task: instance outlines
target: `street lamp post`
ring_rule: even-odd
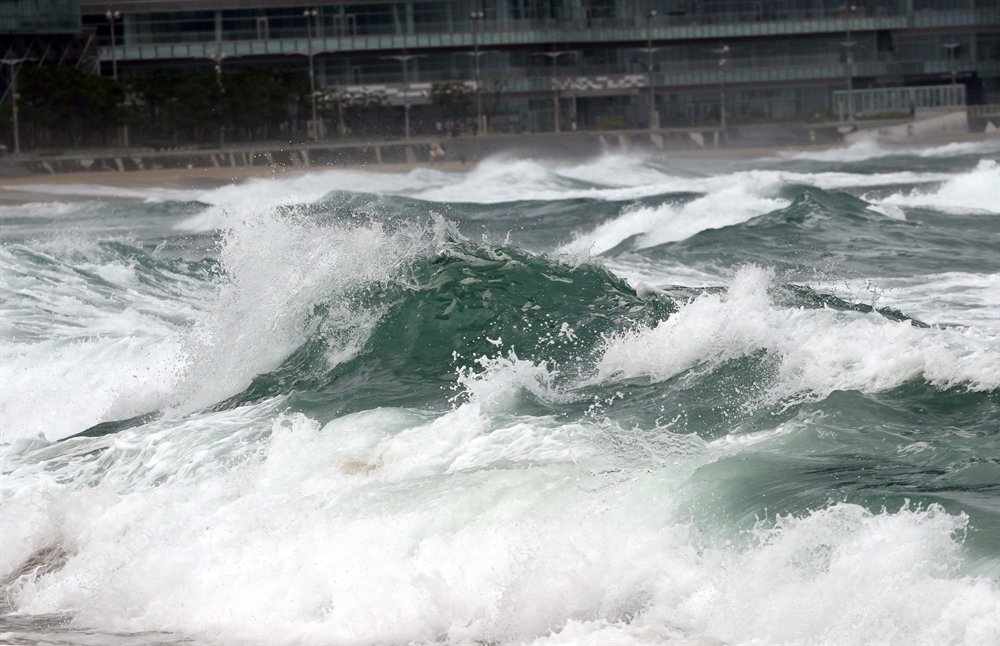
[[[652,20],[657,14],[657,10],[650,10],[646,15],[647,46],[648,58],[648,69],[647,74],[649,90],[650,104],[650,108],[649,127],[651,131],[659,128],[659,116],[655,106],[655,91],[653,83],[653,55],[654,51],[652,46],[651,27]]]
[[[947,49],[949,61],[949,65],[951,77],[951,98],[953,106],[957,104],[957,93],[956,89],[957,85],[957,73],[955,65],[955,56],[956,50],[960,45],[960,43],[949,43],[942,46]]]
[[[728,45],[723,45],[722,48],[711,50],[720,55],[719,64],[720,86],[720,120],[721,130],[724,137],[727,127],[727,116],[725,88],[726,78],[725,66],[727,62],[726,56],[731,50]]]
[[[27,59],[22,58],[18,59],[6,59],[0,60],[0,64],[11,66],[11,80],[10,89],[12,96],[12,114],[14,141],[14,150],[15,154],[20,154],[19,125],[19,108],[17,102],[19,95],[17,91],[17,75],[20,65]]]
[[[320,135],[317,118],[316,86],[315,81],[312,35],[312,28],[313,22],[318,14],[317,8],[303,10],[303,15],[306,19],[307,23],[307,32],[308,52],[309,72],[311,92],[311,114],[310,133],[313,139],[319,139]]]
[[[478,38],[478,22],[484,18],[484,12],[480,11],[471,11],[470,18],[472,22],[473,52],[475,68],[475,85],[477,113],[477,136],[480,134],[485,134],[485,127],[482,109],[481,84],[480,75],[480,57]]]
[[[121,12],[117,11],[107,11],[105,15],[109,23],[111,35],[112,65],[113,75],[113,79],[118,81],[117,66],[116,39],[115,28],[115,22],[121,18]]]
[[[554,94],[554,130],[557,134],[561,132],[560,115],[560,88],[555,77],[555,70],[553,70],[552,82]],[[575,54],[575,51],[561,51],[559,52],[544,52],[543,54],[551,59],[555,67],[558,57],[564,55],[568,55]]]
[[[109,23],[111,38],[112,64],[113,80],[118,81],[117,66],[116,37],[115,26],[116,21],[121,19],[122,14],[118,11],[112,11],[108,10],[105,15]],[[128,139],[128,127],[126,123],[122,128],[120,134],[122,138],[121,142],[126,148],[129,144]]]
[[[853,48],[855,42],[851,40],[851,17],[857,8],[855,5],[849,5],[841,8],[846,12],[846,41],[842,44],[846,49],[846,69],[847,91],[847,111],[849,123],[854,123],[853,90]]]
[[[419,55],[413,55],[403,54],[403,55],[387,57],[392,59],[399,60],[402,64],[404,80],[404,128],[405,138],[410,140],[410,90],[408,78],[408,60],[419,57]]]
[[[220,101],[225,92],[221,74],[222,70],[222,61],[226,58],[226,54],[221,51],[221,44],[220,47],[220,52],[209,54],[209,58],[213,60],[215,65],[216,78],[220,96]],[[219,147],[221,148],[224,144],[224,126],[220,119],[219,128]]]

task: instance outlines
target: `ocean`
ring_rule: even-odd
[[[29,203],[0,210],[0,513],[0,640],[13,644],[998,644],[1000,625],[1000,141],[900,149],[864,143],[841,149],[732,160],[619,155],[570,164],[495,158],[463,174],[423,168],[399,175],[330,169],[209,189],[38,186],[37,191],[91,195],[93,200]]]

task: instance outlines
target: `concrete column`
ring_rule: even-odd
[[[216,10],[214,18],[215,38],[215,42],[221,42],[223,38],[223,29],[222,10]]]
[[[406,27],[406,34],[414,34],[414,19],[413,2],[406,2],[405,5]]]

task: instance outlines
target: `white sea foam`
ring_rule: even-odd
[[[662,576],[648,602],[648,609],[628,624],[597,620],[572,620],[554,635],[536,640],[535,644],[648,644],[652,643],[849,644],[871,643],[930,644],[953,643],[986,644],[998,638],[998,624],[991,582],[952,576],[958,555],[955,537],[964,531],[966,518],[950,516],[937,506],[923,512],[905,508],[896,513],[871,514],[857,505],[841,504],[800,517],[781,517],[775,526],[759,530],[757,545],[741,554],[713,549],[690,555],[688,568],[678,564],[683,554],[674,554],[655,565],[674,576]]]
[[[0,205],[0,219],[11,218],[30,218],[37,217],[41,218],[65,215],[87,207],[87,205],[76,202],[58,202],[40,201],[14,205]]]
[[[391,279],[400,265],[428,248],[426,231],[321,224],[268,208],[267,194],[283,180],[218,197],[222,276],[211,283],[174,275],[152,285],[142,268],[117,258],[45,249],[45,261],[26,269],[18,247],[3,247],[3,400],[1,472],[0,580],[6,580],[34,556],[47,563],[7,580],[0,601],[23,613],[69,613],[77,626],[115,632],[170,631],[209,643],[797,643],[998,643],[997,580],[968,575],[963,537],[970,520],[935,506],[871,512],[853,504],[820,502],[809,512],[761,521],[748,536],[691,512],[719,501],[699,498],[701,467],[720,469],[739,484],[754,450],[772,453],[809,427],[797,420],[761,432],[710,442],[661,427],[645,431],[606,421],[523,414],[522,397],[557,406],[574,398],[552,366],[498,354],[460,372],[461,395],[448,412],[381,408],[320,420],[287,411],[293,399],[275,398],[225,411],[197,410],[243,388],[256,373],[274,368],[319,325],[328,325],[330,366],[350,356],[365,340],[381,311],[355,308],[347,297],[355,287]],[[876,392],[920,377],[940,387],[998,388],[1000,335],[983,327],[997,275],[938,275],[924,308],[933,313],[948,304],[948,290],[968,287],[954,298],[983,310],[959,329],[920,329],[873,314],[780,306],[768,271],[745,267],[722,294],[703,294],[659,326],[609,337],[593,380],[611,386],[622,377],[663,379],[763,349],[778,358],[778,373],[768,397],[785,401],[849,388]],[[705,194],[705,223],[711,224],[710,195],[735,184],[732,201],[772,200],[782,181],[858,186],[858,175],[729,174],[717,179],[677,178],[677,186]],[[436,171],[389,178],[338,173],[301,177],[300,200],[317,199],[343,179],[359,190],[420,193],[454,180]],[[111,435],[53,444],[30,436],[140,412],[152,404],[185,413]],[[715,282],[709,269],[652,267],[625,255],[608,265],[632,267],[639,278],[661,270],[697,286]],[[598,182],[600,163],[543,180],[540,190],[601,191],[571,182]],[[639,236],[675,235],[677,223],[664,215]],[[897,291],[900,304],[918,292],[916,279]],[[521,166],[530,193],[536,166]],[[619,179],[604,194],[636,188]],[[326,318],[313,316],[317,303],[330,307]],[[659,180],[642,179],[637,189],[648,190]],[[494,169],[497,186],[512,177]]]
[[[704,177],[671,174],[638,158],[611,156],[581,165],[551,166],[528,160],[487,159],[467,173],[453,173],[421,168],[407,173],[378,173],[342,170],[330,170],[253,180],[237,185],[192,193],[186,198],[210,204],[209,208],[179,224],[178,229],[200,231],[223,227],[231,214],[290,205],[314,203],[334,191],[405,196],[431,202],[490,204],[531,200],[542,201],[577,199],[624,201],[675,193],[724,193],[735,186],[756,187],[765,193],[773,193],[785,184],[811,185],[826,189],[940,182],[951,178],[950,174],[903,172],[868,174],[841,172],[807,173],[767,170],[744,171]]]
[[[700,192],[708,194],[722,190],[734,183],[749,182],[772,186],[795,183],[828,189],[947,181],[949,174],[904,172],[876,174],[838,172],[814,173],[757,170],[702,177],[672,174],[640,157],[613,155],[578,165],[545,165],[529,160],[487,159],[467,173],[444,172],[432,169],[419,169],[406,173],[384,173],[334,169],[248,180],[244,183],[212,189],[132,188],[95,185],[36,185],[22,188],[52,195],[78,195],[99,197],[123,197],[153,202],[169,200],[204,202],[210,207],[178,225],[182,230],[203,231],[225,226],[227,214],[299,204],[314,203],[333,191],[364,192],[389,195],[402,195],[433,202],[468,202],[485,204],[529,200],[590,199],[624,201],[679,192]],[[896,154],[863,141],[847,149],[801,154],[829,156],[831,161],[861,159],[875,153]],[[931,157],[984,152],[983,144],[951,144],[942,147],[916,150],[915,154]]]
[[[693,436],[675,436],[664,430],[656,439],[661,469],[613,452],[604,439],[609,431],[620,437],[624,429],[538,418],[493,420],[472,400],[437,418],[397,409],[376,409],[342,417],[323,426],[301,414],[274,417],[275,403],[169,421],[72,446],[16,445],[4,454],[5,530],[0,537],[0,579],[41,549],[56,545],[65,551],[65,566],[19,577],[6,591],[18,612],[74,614],[76,624],[108,631],[166,630],[220,642],[352,644],[495,641],[505,643],[992,643],[998,636],[995,581],[961,576],[959,569],[966,518],[935,507],[872,514],[855,505],[841,504],[760,523],[750,540],[722,541],[696,531],[677,509],[687,494],[683,484],[700,466],[746,449],[743,445],[710,446]],[[99,459],[82,457],[97,447],[105,448]]]
[[[905,193],[899,192],[876,202],[892,206],[925,208],[954,213],[971,213],[1000,214],[1000,168],[995,160],[981,160],[975,169],[966,173],[959,174],[946,180],[937,188],[933,190],[917,188]]]
[[[26,184],[15,187],[19,191],[41,193],[47,195],[92,197],[97,198],[125,198],[153,202],[173,200],[178,201],[186,201],[196,199],[203,191],[187,189],[174,189],[162,187],[135,188],[96,184]]]
[[[964,385],[972,389],[991,390],[1000,387],[1000,366],[996,361],[1000,348],[1000,337],[977,329],[919,329],[907,321],[895,322],[878,315],[820,309],[783,308],[774,304],[768,292],[772,277],[770,272],[750,265],[737,272],[726,294],[704,294],[655,327],[625,333],[609,340],[598,365],[596,381],[645,377],[660,382],[692,369],[700,370],[763,350],[780,359],[777,376],[767,396],[772,400],[824,397],[835,390],[883,391],[920,377],[941,388]]]

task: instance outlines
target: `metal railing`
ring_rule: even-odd
[[[972,105],[967,108],[969,117],[981,117],[1000,116],[1000,104],[986,104],[984,105]]]
[[[966,105],[966,87],[962,84],[946,85],[854,90],[850,93],[846,91],[836,91],[832,93],[834,111],[839,113],[872,114],[894,112],[909,112],[913,109],[925,108],[957,107]],[[848,94],[852,98],[853,110],[847,111]]]

